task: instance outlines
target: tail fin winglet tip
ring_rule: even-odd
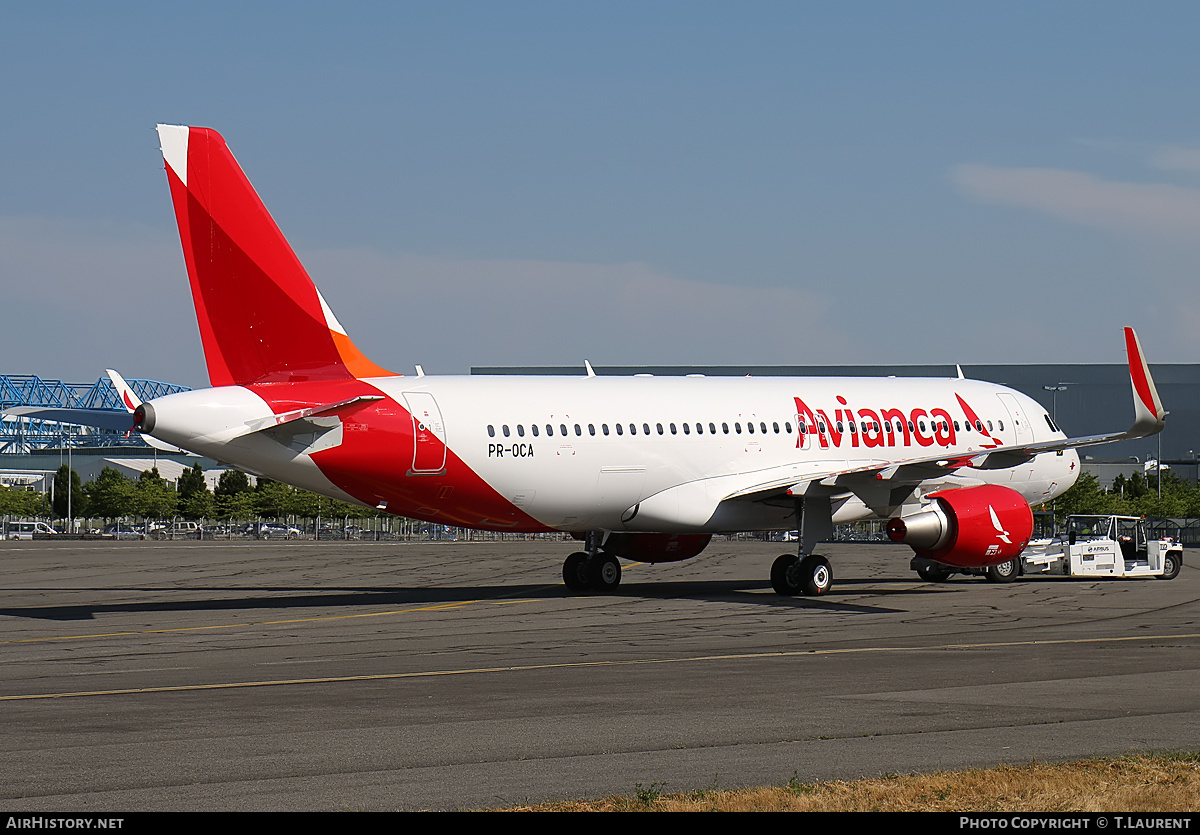
[[[1165,423],[1166,412],[1163,406],[1137,335],[1132,327],[1125,327],[1124,330],[1135,413],[1135,429],[1148,435],[1161,431]]]

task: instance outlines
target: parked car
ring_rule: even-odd
[[[200,538],[200,525],[196,522],[178,521],[171,524],[160,524],[152,526],[149,534],[150,538],[156,540],[179,539],[195,539]]]
[[[35,534],[48,535],[57,535],[61,533],[43,522],[29,521],[8,522],[6,538],[10,540],[32,540]]]
[[[256,535],[260,540],[281,539],[298,539],[301,535],[300,529],[280,523],[263,523],[257,527]]]
[[[142,540],[146,539],[145,531],[127,523],[114,523],[103,530],[103,535],[111,537],[118,540]]]
[[[207,540],[223,539],[244,538],[245,532],[240,528],[231,526],[224,524],[213,525],[205,526],[202,530],[199,538]]]

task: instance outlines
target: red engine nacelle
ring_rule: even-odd
[[[1001,564],[1017,557],[1026,546],[1032,534],[1033,520],[1031,509],[1025,499],[1013,489],[998,485],[980,486],[947,490],[929,495],[935,500],[929,509],[904,517],[890,519],[886,529],[892,541],[908,544],[920,556],[953,566],[980,568]]]
[[[639,562],[656,563],[682,561],[698,555],[710,542],[712,534],[683,534],[618,532],[610,534],[603,544],[603,550],[612,555]],[[586,539],[584,533],[572,533],[573,538],[580,540]]]

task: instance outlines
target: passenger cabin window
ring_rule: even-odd
[[[506,437],[510,437],[510,431],[509,426],[506,424],[502,426],[502,434]]]
[[[488,437],[495,437],[495,430],[493,425],[488,425],[487,427]]]

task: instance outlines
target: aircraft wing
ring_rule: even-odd
[[[724,500],[737,499],[764,500],[779,497],[801,495],[815,490],[828,493],[839,488],[846,490],[864,487],[872,481],[889,483],[894,486],[912,485],[966,468],[983,470],[1015,467],[1040,454],[1140,438],[1156,434],[1164,428],[1166,415],[1136,334],[1131,327],[1124,328],[1135,415],[1134,423],[1126,431],[1025,444],[1000,446],[967,454],[916,456],[911,459],[898,461],[852,461],[841,467],[818,467],[800,464],[751,473],[753,481],[726,495]]]

